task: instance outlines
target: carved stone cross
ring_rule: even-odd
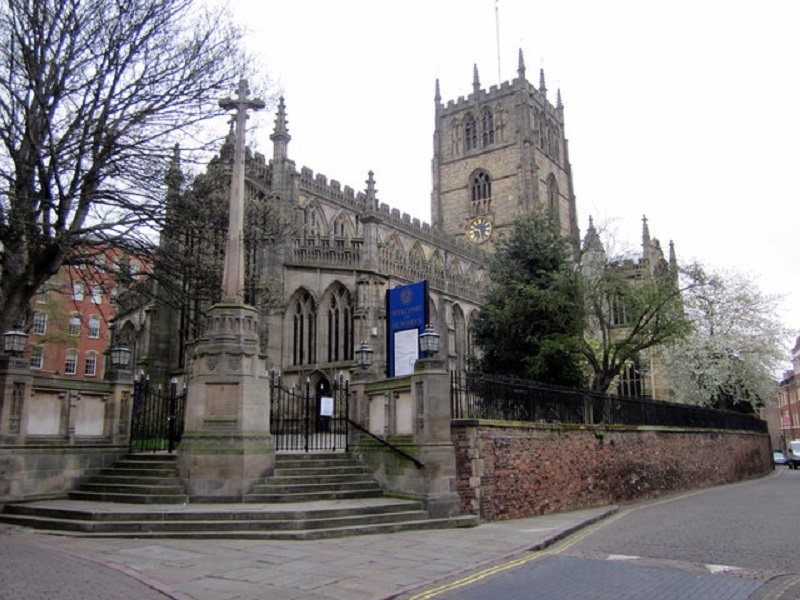
[[[245,134],[247,114],[248,109],[257,110],[265,107],[265,103],[259,98],[248,99],[249,90],[247,80],[241,79],[238,86],[235,99],[227,98],[219,101],[219,105],[224,109],[235,111],[234,119],[235,123],[234,152],[230,193],[228,238],[226,247],[222,285],[223,302],[228,303],[242,304],[244,300],[244,242],[243,225],[244,217],[245,155]]]

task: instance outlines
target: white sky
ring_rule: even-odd
[[[800,274],[795,269],[800,241],[800,209],[795,173],[800,162],[800,32],[799,0],[673,0],[669,2],[633,0],[498,0],[230,0],[236,17],[250,30],[249,44],[285,97],[291,140],[289,158],[358,191],[364,189],[368,170],[374,170],[380,201],[429,222],[435,81],[438,77],[444,101],[471,93],[474,63],[484,88],[516,77],[518,48],[524,52],[528,78],[535,84],[543,66],[551,102],[561,88],[582,237],[590,215],[630,245],[641,242],[641,217],[647,215],[651,232],[665,247],[674,240],[679,261],[697,260],[715,269],[733,268],[750,274],[764,292],[783,295],[784,321],[800,330]],[[250,143],[270,157],[274,112],[251,119]],[[500,76],[495,15],[499,6]]]

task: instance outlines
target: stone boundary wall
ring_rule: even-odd
[[[109,466],[128,451],[128,445],[99,447],[77,444],[73,446],[49,445],[24,447],[16,446],[0,446],[0,509],[4,503],[52,498],[62,498],[81,481]]]
[[[486,520],[512,519],[618,503],[643,500],[686,490],[734,482],[764,475],[773,469],[769,435],[749,432],[655,427],[613,427],[550,425],[469,420],[453,420],[451,427],[457,465],[457,487],[463,514],[476,514]]]

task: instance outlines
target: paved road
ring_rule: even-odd
[[[50,535],[0,524],[0,600],[146,600],[165,599],[143,582],[153,585],[175,600],[374,600],[390,598],[423,585],[433,583],[549,544],[617,511],[615,506],[594,509],[505,522],[489,523],[467,529],[417,531],[313,541],[277,541],[80,538]]]
[[[793,518],[790,509],[800,496],[800,472],[782,468],[773,475],[759,480],[696,492],[624,508],[615,515],[542,552],[529,554],[438,587],[408,596],[417,600],[480,600],[534,597],[538,600],[558,600],[569,598],[588,600],[678,600],[700,598],[710,600],[786,600],[800,598],[800,518]]]
[[[0,599],[5,600],[165,600],[337,600],[429,599],[448,600],[510,599],[655,600],[786,600],[800,597],[800,521],[789,512],[800,495],[800,471],[782,470],[758,480],[696,492],[622,508],[610,507],[511,521],[488,523],[472,529],[423,531],[302,542],[278,541],[135,539],[97,539],[54,536],[0,524]]]

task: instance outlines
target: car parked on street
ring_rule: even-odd
[[[800,465],[800,440],[794,440],[789,442],[786,454],[787,464],[792,469],[797,469]]]
[[[783,452],[779,450],[773,450],[773,461],[775,465],[786,465],[788,462],[787,458]]]

